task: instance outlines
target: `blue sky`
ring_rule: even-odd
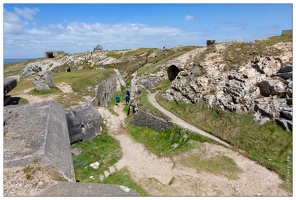
[[[238,40],[248,42],[281,34],[283,30],[292,29],[292,3],[279,4],[250,4],[239,4],[195,3],[183,4],[179,3],[153,4],[120,3],[110,4],[105,3],[71,4],[67,3],[61,4],[56,3],[50,4],[19,4],[3,3],[3,58],[37,58],[44,57],[44,52],[50,50],[61,50],[67,53],[76,53],[90,51],[99,43],[105,50],[116,50],[145,47],[151,48],[174,47],[180,45],[185,46],[189,45],[200,46],[204,45],[208,39],[215,39],[217,43]]]

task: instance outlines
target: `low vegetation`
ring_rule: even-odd
[[[239,150],[243,150],[245,155],[255,161],[271,170],[277,172],[283,180],[287,180],[287,158],[292,159],[292,134],[288,132],[274,122],[269,122],[263,125],[261,125],[253,120],[252,114],[244,114],[228,112],[223,111],[218,108],[208,109],[205,102],[201,102],[193,104],[187,104],[182,101],[175,102],[169,102],[163,98],[159,93],[156,97],[159,104],[165,108],[189,123],[220,138],[229,143],[235,148]]]
[[[157,132],[147,127],[139,127],[129,123],[128,128],[128,132],[134,140],[143,144],[150,150],[155,154],[159,156],[169,156],[178,155],[189,150],[195,148],[197,143],[205,142],[209,142],[216,143],[216,142],[203,136],[189,131],[178,126],[173,126],[172,130],[162,130]]]
[[[77,156],[73,155],[73,162],[75,173],[76,180],[82,182],[98,183],[111,184],[116,184],[125,186],[135,190],[140,194],[144,196],[148,196],[148,193],[132,180],[129,171],[125,168],[110,175],[106,178],[101,181],[99,177],[104,174],[104,171],[108,170],[108,167],[112,166],[122,158],[122,153],[119,141],[112,137],[108,135],[108,128],[103,124],[103,130],[101,134],[95,138],[90,141],[79,142],[71,145],[71,149],[79,149],[83,152]],[[95,162],[99,162],[100,164],[98,169],[94,169],[89,165]]]
[[[150,91],[160,91],[156,98],[160,105],[189,123],[214,135],[229,143],[237,150],[241,152],[246,156],[269,169],[277,172],[285,182],[285,187],[292,191],[292,170],[292,133],[286,131],[274,122],[269,122],[261,126],[253,120],[252,113],[245,114],[225,112],[215,107],[209,110],[204,102],[192,104],[187,104],[182,101],[169,102],[162,98],[161,93],[170,86],[171,82],[165,79],[155,88]],[[69,74],[63,70],[68,66],[61,66],[63,72],[53,71],[55,83],[65,82],[71,85],[73,92],[66,94],[54,87],[47,93],[31,90],[28,94],[35,95],[57,94],[56,101],[60,103],[65,107],[76,105],[81,101],[85,101],[84,96],[95,96],[94,87],[115,73],[113,68],[117,68],[122,74],[127,72],[129,80],[132,73],[138,70],[138,75],[149,73],[155,73],[169,61],[181,55],[198,47],[192,46],[188,46],[175,49],[161,49],[143,48],[125,51],[109,51],[108,56],[121,60],[123,62],[110,64],[99,70],[89,68],[90,64],[85,61],[84,65],[89,69],[73,70]],[[81,149],[82,153],[77,156],[73,155],[73,161],[76,179],[81,182],[103,183],[124,185],[147,197],[148,193],[133,181],[127,168],[122,169],[102,181],[98,176],[121,159],[122,155],[119,141],[108,135],[108,129],[104,124],[102,134],[91,141],[74,143],[71,148]],[[145,127],[138,127],[128,123],[127,130],[134,140],[143,144],[154,153],[159,156],[170,156],[179,155],[194,148],[201,143],[206,142],[217,143],[212,140],[179,127],[175,126],[170,130],[165,130],[157,132]],[[232,67],[237,67],[258,56],[277,56],[282,52],[270,46],[279,42],[292,41],[292,36],[283,36],[269,38],[250,43],[242,42],[229,42],[222,54],[224,60],[220,63]],[[216,174],[222,174],[231,179],[236,179],[240,170],[231,159],[225,156],[220,156],[209,158],[204,158],[200,155],[192,155],[187,159],[180,160],[184,165]],[[36,59],[14,64],[4,65],[4,77],[21,74],[21,70],[30,62],[35,62],[43,59]],[[32,83],[35,77],[22,77],[16,88],[9,93],[13,96],[34,87]],[[147,92],[143,92],[140,98],[140,108],[168,120],[170,119],[152,106],[147,100]],[[215,45],[210,45],[205,51],[193,59],[197,61],[203,61],[208,54],[217,52]],[[89,165],[97,161],[101,164],[98,170],[93,169]],[[30,176],[34,168],[27,166],[23,171]],[[115,105],[115,94],[108,105],[109,109]],[[121,99],[121,103],[125,102],[125,93],[117,92]],[[155,52],[157,56],[148,58],[150,54]],[[123,111],[127,112],[129,106],[125,106]],[[169,183],[174,183],[174,177]],[[23,103],[28,103],[24,98]]]
[[[95,93],[94,91],[94,87],[110,77],[111,75],[115,74],[114,70],[112,69],[105,69],[101,70],[79,70],[70,72],[65,72],[55,73],[53,74],[55,83],[64,82],[65,82],[72,86],[72,90],[82,96],[90,96],[94,97]]]
[[[194,169],[204,171],[218,175],[222,175],[228,178],[228,179],[232,179],[234,180],[239,178],[238,176],[242,171],[242,169],[238,167],[236,163],[230,158],[226,156],[222,155],[211,157],[209,158],[201,154],[197,155],[193,155],[189,155],[189,157],[183,158],[180,162],[186,166],[196,168]]]
[[[259,40],[255,42],[231,42],[227,43],[227,47],[226,48],[223,52],[223,59],[222,63],[224,63],[231,67],[236,66],[238,67],[242,65],[242,64],[246,64],[248,61],[252,60],[256,57],[264,55],[265,56],[273,56],[275,57],[281,54],[281,50],[277,49],[271,46],[277,43],[282,42],[292,41],[292,37],[293,36],[289,35],[286,36],[278,36],[270,37],[266,39],[262,40]]]

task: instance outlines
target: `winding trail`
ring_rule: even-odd
[[[127,115],[122,111],[124,105],[112,107],[117,115],[110,113],[108,109],[101,107],[97,108],[109,128],[109,134],[119,140],[122,150],[122,159],[114,164],[117,171],[127,167],[131,175],[132,179],[144,189],[152,196],[289,196],[288,192],[280,186],[284,183],[275,172],[272,172],[251,160],[236,152],[222,145],[217,145],[205,142],[197,144],[194,149],[177,156],[169,157],[159,157],[153,153],[142,144],[135,141],[127,134],[124,121]],[[200,157],[207,158],[225,156],[232,159],[242,171],[237,174],[238,179],[229,179],[222,174],[213,174],[205,171],[183,165],[183,161],[193,157]]]
[[[153,153],[142,144],[134,141],[127,133],[125,121],[126,115],[122,110],[125,105],[122,104],[118,107],[116,106],[112,108],[118,115],[111,114],[108,109],[101,107],[97,108],[109,129],[109,134],[118,140],[122,148],[122,158],[114,165],[117,171],[126,167],[129,171],[133,180],[140,185],[152,196],[209,196],[291,196],[291,193],[282,188],[284,181],[274,172],[270,171],[264,167],[245,157],[239,153],[228,148],[223,145],[217,145],[205,142],[195,144],[195,148],[189,151],[173,157],[159,157]],[[188,167],[183,164],[184,159],[189,160],[195,157],[210,158],[219,156],[225,156],[232,159],[242,171],[237,174],[238,179],[230,179],[223,175],[223,173],[215,174],[193,167]],[[207,136],[207,133],[195,128],[167,111],[156,103],[155,98],[155,94],[151,94],[148,99],[153,105],[166,114],[182,126]],[[48,96],[45,99],[32,95],[27,96],[29,103],[39,102],[52,99],[52,96]],[[70,87],[63,83],[63,92],[71,92]]]
[[[181,119],[170,112],[158,104],[155,98],[155,97],[157,93],[149,93],[148,95],[148,99],[151,104],[158,109],[163,113],[172,119],[170,121],[184,128],[189,129],[189,130],[197,133],[212,139],[228,147],[230,147],[230,145],[229,144],[214,136],[206,132],[195,127]]]

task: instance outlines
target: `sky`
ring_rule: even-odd
[[[60,50],[70,54],[91,51],[99,44],[106,50],[117,50],[137,48],[149,48],[176,47],[180,45],[204,46],[207,40],[212,39],[219,43],[237,40],[248,42],[273,36],[278,36],[282,34],[282,30],[292,29],[293,4],[288,2],[280,4],[262,3],[246,3],[242,4],[228,3],[167,3],[142,3],[138,4],[130,2],[122,3],[77,3],[66,3],[29,3],[25,4],[11,3],[3,3],[3,59],[30,58],[39,58],[44,57],[46,51]]]

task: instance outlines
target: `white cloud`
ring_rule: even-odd
[[[190,20],[194,20],[194,17],[190,15],[187,15],[185,18],[185,20],[189,21]]]
[[[29,24],[24,20],[29,19],[35,19],[32,17],[36,14],[37,10],[16,9],[15,13],[9,12],[5,12],[4,17],[4,56],[9,58],[18,57],[22,58],[39,57],[43,57],[45,51],[49,49],[55,49],[62,50],[68,53],[77,53],[92,50],[97,44],[101,44],[106,49],[122,49],[144,47],[157,47],[161,48],[164,45],[170,47],[177,46],[180,44],[185,45],[194,44],[198,45],[196,40],[200,40],[200,33],[196,32],[185,32],[179,28],[167,26],[151,26],[146,24],[136,23],[118,23],[114,24],[102,23],[70,22],[64,21],[60,23],[48,25],[41,27],[36,24],[30,28],[31,23]]]
[[[14,8],[15,13],[18,15],[23,17],[27,20],[34,20],[34,19],[33,15],[37,15],[35,14],[40,11],[39,10],[38,8],[32,9],[30,9],[26,7],[24,9]]]

